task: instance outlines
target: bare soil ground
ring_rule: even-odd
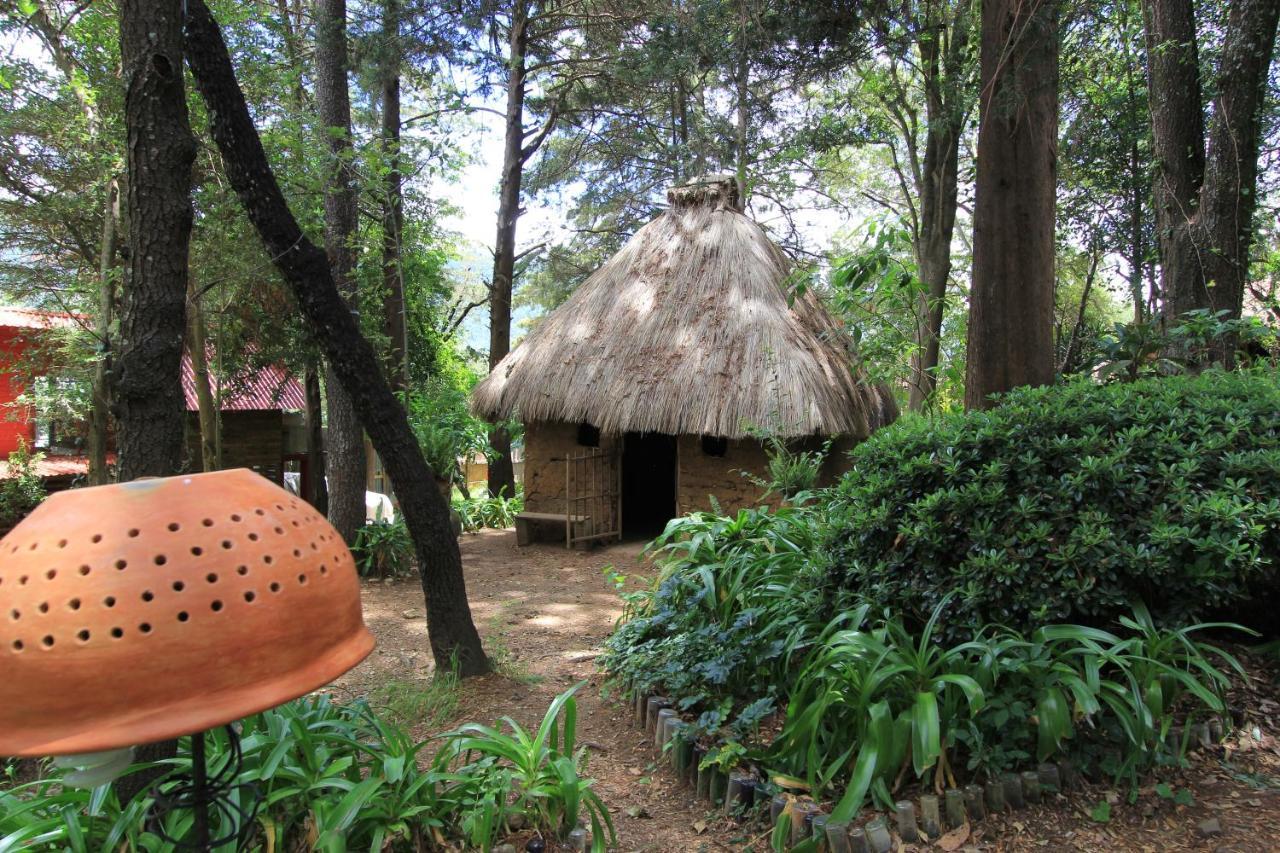
[[[595,662],[621,611],[621,602],[602,570],[609,565],[628,575],[648,573],[636,543],[581,554],[553,544],[517,548],[513,531],[487,531],[462,537],[461,546],[473,616],[500,671],[464,682],[456,712],[436,730],[469,721],[492,722],[509,715],[525,726],[537,725],[552,697],[580,681],[578,737],[591,748],[589,774],[614,817],[621,851],[768,850],[764,825],[741,826],[712,813],[664,767],[656,767],[651,741],[632,725],[630,707],[602,693],[605,684]],[[1178,805],[1146,786],[1132,805],[1126,791],[1097,786],[973,826],[973,833],[950,849],[1005,851],[1261,851],[1280,850],[1280,710],[1276,674],[1259,664],[1256,688],[1236,698],[1249,709],[1250,718],[1224,747],[1201,752],[1189,770],[1163,775],[1164,782],[1192,793],[1191,805]],[[365,696],[390,679],[427,681],[433,671],[417,580],[367,581],[363,589],[366,622],[379,640],[370,658],[331,687],[341,697]],[[1113,799],[1109,822],[1097,823],[1090,815],[1099,803]],[[1199,824],[1217,818],[1222,832],[1205,836]],[[941,849],[896,842],[896,850]],[[424,738],[436,732],[419,724],[414,734]]]

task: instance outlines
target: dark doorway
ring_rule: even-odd
[[[676,514],[676,491],[677,445],[675,436],[653,433],[627,433],[624,438],[622,464],[622,504],[623,534],[628,538],[651,538],[657,535]]]

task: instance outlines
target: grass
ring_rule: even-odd
[[[382,715],[405,727],[424,726],[429,729],[439,729],[449,722],[457,713],[460,700],[460,682],[455,673],[443,671],[427,681],[395,678],[383,682],[372,690],[369,699],[370,705]]]
[[[488,620],[484,640],[484,646],[495,671],[506,678],[527,685],[539,684],[545,680],[544,676],[532,673],[524,662],[520,661],[507,643],[507,634],[502,627],[510,603],[503,603]]]

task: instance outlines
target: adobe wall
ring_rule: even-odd
[[[767,454],[758,440],[748,438],[728,441],[725,456],[711,456],[703,452],[701,436],[681,436],[678,440],[678,513],[683,514],[695,511],[713,511],[709,495],[714,495],[724,513],[733,514],[743,508],[758,506],[765,502],[777,506],[776,496],[771,495],[766,501],[763,497],[763,490],[740,472],[745,471],[764,479],[767,463]]]
[[[739,472],[746,471],[761,479],[767,480],[768,454],[762,442],[749,438],[728,441],[727,453],[722,457],[709,456],[702,451],[702,441],[700,436],[681,436],[679,440],[678,511],[682,514],[694,511],[711,511],[710,495],[714,495],[727,515],[744,508],[766,505],[776,508],[781,504],[776,493],[764,498],[763,489]],[[851,467],[848,454],[858,442],[846,436],[834,439],[820,473],[819,486],[833,486]],[[796,450],[819,450],[826,439],[816,438],[801,441]]]
[[[526,510],[532,512],[563,513],[565,509],[565,464],[563,460],[566,456],[581,454],[591,449],[578,444],[578,425],[558,422],[540,422],[525,424],[524,447],[524,503]],[[609,450],[617,446],[618,436],[600,435],[600,449]]]

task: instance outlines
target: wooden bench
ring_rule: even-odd
[[[524,546],[529,544],[533,541],[532,534],[532,527],[536,525],[553,523],[559,525],[562,533],[566,531],[567,525],[573,525],[572,532],[575,537],[587,534],[590,520],[590,516],[572,515],[556,513],[521,512],[516,515],[517,545]]]

